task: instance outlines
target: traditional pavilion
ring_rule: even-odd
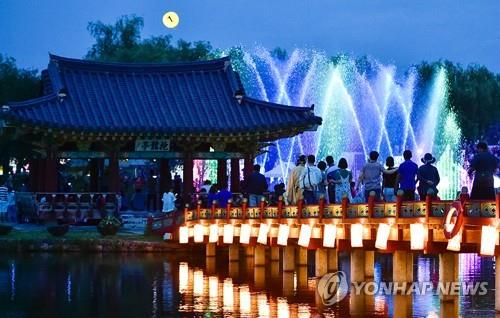
[[[227,180],[227,160],[231,160],[231,189],[236,192],[239,187],[240,168],[239,160],[244,159],[245,172],[251,171],[254,157],[266,143],[281,138],[290,137],[309,130],[315,130],[321,123],[321,118],[314,115],[313,107],[291,107],[258,100],[245,96],[244,89],[237,73],[233,71],[229,57],[199,62],[168,64],[106,63],[50,55],[49,67],[42,72],[43,97],[4,105],[0,114],[3,134],[32,145],[34,151],[40,155],[30,158],[30,182],[32,191],[57,192],[57,170],[59,159],[66,158],[90,159],[90,191],[97,191],[97,179],[105,158],[109,159],[106,184],[109,192],[120,191],[119,159],[158,159],[160,167],[160,187],[166,187],[170,181],[169,159],[182,159],[184,164],[183,173],[183,194],[192,192],[193,176],[193,159],[218,159],[218,180]]]

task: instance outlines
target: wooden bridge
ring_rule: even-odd
[[[352,282],[361,282],[374,275],[374,252],[393,254],[393,282],[413,282],[413,253],[439,254],[440,270],[440,282],[458,282],[458,253],[477,253],[483,256],[495,256],[500,263],[500,252],[498,231],[500,204],[500,192],[496,196],[495,201],[471,201],[466,193],[461,195],[458,201],[433,201],[430,195],[424,201],[404,202],[400,192],[395,203],[375,202],[374,196],[370,196],[367,204],[349,204],[346,198],[340,204],[326,205],[324,198],[316,205],[306,205],[300,202],[295,206],[286,206],[280,199],[277,206],[267,206],[264,200],[256,207],[248,207],[245,200],[241,206],[232,206],[231,200],[226,207],[202,208],[200,203],[192,209],[186,207],[184,211],[184,222],[172,236],[182,244],[205,244],[208,267],[218,250],[228,250],[230,264],[242,257],[254,257],[253,266],[262,266],[269,262],[281,261],[283,272],[295,271],[296,266],[307,265],[308,250],[314,250],[316,276],[321,276],[329,272],[338,270],[338,252],[349,252],[351,260],[350,276]],[[496,308],[500,311],[500,289],[496,290]],[[496,284],[500,285],[500,266],[496,266]],[[451,300],[447,296],[443,295],[442,300]]]

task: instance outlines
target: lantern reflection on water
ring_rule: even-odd
[[[202,296],[204,291],[204,280],[203,271],[199,270],[195,270],[197,271],[194,271],[193,280],[193,292],[194,296]]]
[[[189,268],[187,263],[183,262],[182,261],[179,265],[179,293],[183,294],[187,292],[188,288],[189,278]]]
[[[231,278],[227,278],[224,280],[223,287],[223,310],[227,312],[233,312],[234,308],[233,284]]]
[[[251,299],[250,290],[248,285],[243,285],[239,287],[240,307],[240,313],[243,314],[249,314],[251,311]]]

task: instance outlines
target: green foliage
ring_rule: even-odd
[[[144,24],[143,19],[134,15],[129,16],[121,16],[114,25],[108,25],[98,21],[90,22],[88,26],[89,31],[96,41],[84,58],[93,60],[123,62],[167,62],[190,61],[205,60],[214,58],[214,53],[209,42],[204,41],[190,42],[183,40],[179,40],[174,44],[171,35],[161,36],[156,36],[142,40],[140,34]]]
[[[3,105],[10,101],[21,101],[39,96],[41,89],[41,80],[37,74],[37,70],[33,70],[21,69],[17,67],[15,59],[10,57],[4,56],[0,54],[0,105]]]
[[[486,67],[472,64],[465,68],[458,64],[455,64],[449,61],[440,61],[432,63],[423,62],[416,66],[423,86],[430,81],[437,67],[444,66],[447,72],[450,92],[449,98],[451,110],[456,113],[464,137],[470,140],[480,139],[489,127],[500,122],[500,75],[496,75],[488,70]]]

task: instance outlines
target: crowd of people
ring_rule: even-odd
[[[352,172],[348,168],[348,163],[345,158],[341,158],[336,166],[332,156],[327,156],[324,161],[319,161],[316,165],[316,159],[314,155],[305,156],[301,155],[296,162],[296,166],[290,173],[286,189],[286,204],[296,204],[299,199],[303,199],[307,204],[316,204],[320,197],[324,197],[328,203],[340,203],[345,196],[352,203],[366,202],[369,196],[373,194],[376,201],[395,202],[397,191],[402,190],[404,201],[424,200],[428,194],[438,199],[438,186],[440,182],[439,172],[434,164],[436,160],[430,153],[426,153],[421,160],[422,164],[418,166],[412,159],[414,154],[409,150],[404,150],[403,155],[404,161],[396,168],[394,158],[390,156],[385,159],[385,168],[379,161],[379,154],[376,150],[370,152],[368,160],[362,168],[356,181],[354,180]],[[498,167],[499,159],[488,151],[488,146],[482,142],[477,144],[477,152],[471,161],[469,172],[475,174],[473,186],[471,193],[471,199],[486,200],[493,200],[495,196],[494,190],[493,177]]]
[[[328,204],[341,203],[344,196],[352,203],[367,202],[369,196],[374,194],[375,201],[395,202],[398,191],[402,192],[403,201],[425,200],[426,196],[430,195],[435,199],[439,199],[439,193],[438,186],[441,180],[438,169],[435,165],[436,159],[431,153],[426,153],[421,160],[420,166],[416,163],[410,150],[406,150],[402,153],[404,161],[396,168],[394,158],[390,156],[385,159],[385,166],[379,162],[379,153],[371,150],[367,161],[359,172],[359,177],[355,181],[346,159],[341,157],[336,165],[333,156],[327,156],[324,161],[317,162],[314,155],[300,155],[297,159],[295,167],[290,173],[286,184],[277,184],[270,198],[271,204],[276,203],[279,196],[283,196],[286,204],[294,205],[302,198],[306,204],[317,204],[322,196]],[[494,200],[495,194],[494,190],[493,177],[498,168],[499,162],[498,157],[489,152],[488,147],[485,143],[478,143],[476,147],[476,153],[470,161],[469,172],[475,176],[470,199],[483,200]],[[268,191],[268,184],[265,177],[261,172],[261,165],[254,165],[252,173],[246,176],[242,184],[241,190],[248,198],[249,207],[256,207]],[[207,180],[200,191],[205,206],[210,207],[213,201],[217,201],[218,206],[226,206],[228,199],[232,197],[232,193],[226,188],[213,185]]]

